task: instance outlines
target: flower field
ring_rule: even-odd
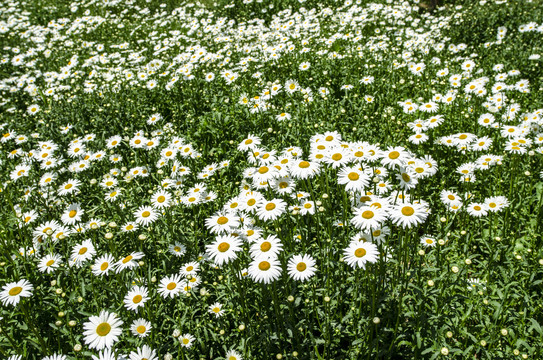
[[[0,357],[8,360],[127,359],[133,360],[212,359],[543,359],[543,94],[543,7],[539,0],[443,0],[433,9],[431,1],[233,0],[202,1],[96,0],[57,1],[23,0],[2,2],[0,16]]]

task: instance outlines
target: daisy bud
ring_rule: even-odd
[[[109,225],[109,227],[114,228],[118,227],[116,226],[118,225],[114,222],[110,222]]]
[[[440,220],[442,222],[446,222],[447,221],[445,217],[441,217]]]
[[[58,312],[58,317],[62,317],[61,318],[65,316],[65,313],[61,311],[62,312]]]
[[[445,356],[446,356],[450,353],[449,352],[448,348],[444,347],[441,350],[441,354]]]
[[[465,235],[466,233],[466,231],[462,230],[461,233],[461,235]]]
[[[49,237],[50,236],[53,234],[53,231],[49,229],[49,230],[46,231],[46,233]]]
[[[439,245],[443,246],[445,243],[446,242],[442,239],[439,239],[438,242]]]
[[[495,240],[499,242],[500,240],[501,242],[501,238],[499,237],[495,237]]]
[[[429,285],[427,286],[433,287],[435,284],[433,280],[428,280],[427,284]]]
[[[106,240],[107,238],[108,240],[113,238],[113,234],[111,233],[106,233],[105,236]]]
[[[420,256],[424,256],[425,255],[425,251],[421,249],[421,251],[420,249],[418,253]]]
[[[146,239],[146,236],[144,234],[140,234],[138,237],[138,239],[142,241]]]
[[[62,293],[62,289],[58,288],[60,289],[56,289],[55,293],[56,291],[56,294],[60,295]]]
[[[503,330],[502,328],[500,332],[502,336],[507,336],[508,334],[508,330],[504,328]]]
[[[530,156],[534,156],[535,154],[535,152],[531,150],[528,152],[529,157]]]
[[[291,295],[290,294],[287,298],[287,299],[289,302],[293,302],[295,300],[293,296]]]
[[[322,202],[321,201],[318,201],[315,203],[317,206],[321,206],[322,204]]]
[[[451,269],[453,273],[457,273],[459,272],[459,268],[457,266],[453,266]]]
[[[292,354],[293,357],[297,357],[298,356],[298,352],[294,351]]]
[[[62,325],[62,321],[58,320],[55,322],[56,327],[57,326],[58,327]]]
[[[282,359],[282,353],[281,355],[280,353],[276,355],[276,357],[278,360]]]
[[[527,354],[523,354],[520,356],[524,359],[528,359],[528,355]]]
[[[330,302],[331,298],[330,300],[330,297],[326,296],[324,299],[324,300],[326,303]]]
[[[173,332],[172,336],[175,338],[178,338],[181,334],[180,330],[179,329],[175,329]]]
[[[324,212],[325,210],[325,208],[323,207],[319,207],[319,212]]]
[[[485,345],[486,347],[487,343],[485,340],[481,340],[480,343],[480,345],[484,347]]]
[[[380,322],[380,318],[378,317],[374,317],[372,321],[373,321],[374,324],[379,324]]]
[[[164,360],[172,360],[173,358],[172,354],[168,353],[164,355]]]
[[[446,336],[449,338],[452,338],[453,334],[451,331],[447,331],[449,332],[446,332]]]
[[[52,280],[51,282],[51,286],[54,286],[52,287],[56,286],[57,282],[56,280]]]
[[[470,265],[472,262],[469,258],[465,260],[465,263],[468,265]]]
[[[322,195],[323,200],[324,199],[327,199],[329,197],[328,194],[327,195],[326,193]]]
[[[525,171],[524,175],[525,173],[525,176],[530,176],[531,175],[530,171]]]
[[[155,283],[157,281],[156,276],[154,276],[151,278],[151,282]]]
[[[77,344],[73,346],[75,347],[73,348],[75,352],[80,352],[82,350],[82,346],[81,344]]]
[[[69,326],[72,327],[76,326],[77,322],[74,320],[70,320],[68,323]]]
[[[77,301],[80,303],[83,302],[83,298],[82,297],[78,297]]]
[[[97,180],[95,179],[91,179],[90,181],[91,185],[95,185],[97,182]]]
[[[539,264],[542,265],[543,265],[543,259],[539,259]]]
[[[269,128],[267,129],[268,133],[272,133],[273,131],[273,129],[271,128]]]

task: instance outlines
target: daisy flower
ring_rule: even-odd
[[[158,219],[158,215],[154,209],[152,207],[148,206],[141,206],[141,207],[137,209],[134,213],[135,221],[140,225],[146,226],[150,224]]]
[[[100,350],[104,348],[111,348],[114,343],[118,341],[118,337],[122,332],[121,324],[122,326],[123,321],[119,319],[115,313],[110,313],[104,310],[102,310],[98,316],[91,316],[88,322],[83,324],[83,328],[84,342],[88,345],[90,349],[95,349]]]
[[[509,206],[509,203],[507,198],[503,196],[494,196],[496,197],[492,197],[485,199],[485,205],[489,211],[494,212],[498,212],[505,208]]]
[[[95,276],[99,276],[108,275],[109,272],[113,272],[116,266],[115,263],[114,257],[110,254],[105,254],[97,258],[92,266],[92,272]]]
[[[38,263],[38,268],[41,272],[48,273],[48,274],[53,272],[59,267],[61,263],[61,259],[60,255],[55,254],[51,254],[45,256],[41,258],[39,264]]]
[[[143,307],[146,301],[149,300],[147,287],[140,286],[134,286],[127,294],[124,298],[123,302],[125,306],[128,310],[137,311],[138,308]]]
[[[408,202],[391,207],[393,208],[390,213],[390,217],[394,224],[400,225],[404,228],[410,228],[413,226],[419,225],[425,221],[429,213],[427,207],[421,204],[415,203],[406,203]]]
[[[281,216],[285,211],[287,204],[283,200],[279,199],[274,199],[269,201],[263,201],[257,210],[257,214],[260,219],[265,221],[270,220],[275,220]]]
[[[195,339],[195,337],[190,334],[187,333],[180,336],[178,339],[181,345],[186,348],[190,348]]]
[[[252,261],[249,265],[248,271],[249,275],[255,282],[268,284],[278,279],[282,272],[280,260],[265,257],[261,257]]]
[[[84,209],[81,209],[80,204],[75,203],[70,205],[63,214],[61,218],[61,220],[64,224],[69,225],[73,225],[81,221],[81,217],[84,213]]]
[[[179,294],[182,288],[181,276],[178,274],[167,277],[162,279],[158,288],[158,292],[165,298],[169,296],[172,298]]]
[[[214,262],[216,265],[221,266],[221,265],[229,262],[237,257],[236,252],[240,251],[242,243],[240,239],[230,235],[226,235],[224,236],[218,236],[215,241],[211,244],[206,246],[206,252]]]
[[[85,240],[80,244],[76,245],[72,250],[72,254],[70,259],[71,263],[77,265],[75,266],[81,267],[84,262],[91,259],[96,253],[95,248],[91,240]]]
[[[139,264],[135,261],[144,257],[144,254],[141,252],[133,252],[116,263],[115,262],[116,269],[116,273],[120,273],[123,270],[127,268],[131,269],[139,266]]]
[[[129,355],[129,359],[132,360],[158,360],[158,358],[155,350],[151,348],[147,345],[143,345],[143,346],[136,349],[136,351],[132,351]]]
[[[196,275],[199,270],[199,263],[195,262],[191,262],[184,264],[181,268],[179,274],[186,276],[190,275],[192,276]]]
[[[216,316],[216,318],[223,316],[225,312],[224,311],[222,308],[223,305],[217,302],[209,306],[208,310],[210,314],[212,314]]]
[[[376,263],[379,253],[376,245],[372,243],[368,242],[364,242],[352,241],[346,249],[344,249],[345,262],[350,266],[354,268],[356,267],[365,269],[366,262],[372,263]]]
[[[387,219],[387,213],[385,209],[381,207],[373,206],[363,206],[354,210],[354,216],[350,222],[357,228],[363,230],[369,230],[372,228],[379,228],[383,222]]]
[[[349,167],[343,168],[338,172],[338,183],[344,185],[346,191],[350,191],[361,192],[364,188],[368,186],[369,182],[369,176],[362,171],[358,166]]]
[[[260,239],[251,245],[250,254],[252,258],[256,258],[264,255],[273,258],[277,258],[278,254],[282,251],[282,246],[281,242],[275,235],[270,235],[265,238]]]
[[[289,260],[287,267],[288,272],[289,276],[295,280],[304,281],[308,279],[314,275],[316,271],[316,266],[315,268],[316,261],[309,255],[293,255]]]
[[[238,146],[238,150],[241,151],[253,150],[261,144],[261,140],[260,138],[253,135],[249,134],[247,138],[241,142]]]
[[[488,213],[488,208],[485,204],[479,203],[471,203],[466,209],[466,210],[471,216],[478,217],[486,216]]]
[[[211,232],[216,234],[227,233],[231,232],[233,228],[237,228],[239,225],[239,217],[227,212],[222,213],[220,212],[216,214],[205,220],[206,226]]]
[[[423,246],[428,247],[435,247],[436,245],[436,240],[432,237],[426,235],[420,238],[420,242]]]
[[[150,322],[144,319],[140,318],[141,319],[134,320],[130,328],[131,331],[134,336],[137,336],[141,338],[148,336],[152,327]]]
[[[320,165],[317,163],[299,159],[299,160],[295,161],[290,168],[291,175],[297,179],[306,179],[311,178],[318,174],[320,170]]]
[[[4,285],[0,294],[0,299],[4,306],[9,304],[13,305],[17,305],[20,301],[22,297],[29,297],[32,295],[33,285],[25,279],[23,279],[16,282],[9,283]]]
[[[169,246],[168,251],[169,249],[169,252],[177,257],[179,257],[185,254],[186,249],[185,246],[179,243],[175,243],[175,244]]]
[[[225,360],[243,360],[243,358],[237,351],[233,350],[229,350],[226,354],[225,356]]]

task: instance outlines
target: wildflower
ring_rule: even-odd
[[[118,339],[118,337],[122,332],[121,326],[124,322],[118,318],[116,314],[102,310],[98,316],[91,316],[88,322],[83,324],[84,332],[83,331],[84,341],[88,345],[90,349],[95,349],[100,350],[104,348],[111,348]]]
[[[4,285],[0,294],[0,299],[3,305],[17,305],[20,301],[22,297],[29,297],[32,295],[33,285],[25,279],[23,279],[16,282],[12,282]]]

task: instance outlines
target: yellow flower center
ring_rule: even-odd
[[[102,262],[101,268],[100,266],[101,271],[105,271],[109,266],[109,263],[108,262],[104,262],[103,264]]]
[[[144,325],[141,325],[137,327],[136,330],[137,332],[141,334],[145,333],[147,329],[146,328]]]
[[[413,208],[409,206],[404,206],[401,211],[404,216],[412,216],[414,213],[415,212]]]
[[[15,296],[21,293],[23,289],[22,287],[16,286],[9,290],[9,295],[11,296]]]
[[[374,212],[370,211],[371,210],[367,210],[362,213],[362,217],[365,219],[370,219],[374,217]]]
[[[132,260],[134,258],[132,257],[134,256],[130,255],[126,257],[122,260],[123,265],[124,264],[125,264]]]
[[[218,245],[218,250],[223,253],[229,250],[230,246],[230,244],[226,242],[223,242]]]
[[[265,207],[265,208],[267,211],[271,211],[275,209],[276,207],[277,206],[273,203],[268,203]]]
[[[393,152],[389,153],[388,157],[393,160],[398,158],[400,155],[401,154],[397,151],[391,151]]]
[[[260,262],[258,266],[260,270],[265,271],[269,270],[271,266],[269,262],[265,261],[261,261],[263,262]]]
[[[272,246],[270,242],[266,241],[261,244],[260,248],[262,252],[266,252],[270,250]]]
[[[176,288],[177,284],[174,282],[169,283],[166,287],[167,289],[171,291],[172,290]]]
[[[301,262],[297,264],[296,269],[301,272],[305,271],[307,267],[307,265],[303,262]]]
[[[269,168],[265,166],[261,166],[263,167],[260,167],[258,171],[260,174],[264,174],[268,172],[269,170]]]
[[[79,255],[82,255],[86,253],[88,249],[86,248],[88,247],[84,247],[79,250]]]
[[[299,167],[302,168],[308,168],[310,166],[309,162],[305,161],[302,161],[299,163]]]
[[[366,255],[366,250],[363,248],[360,248],[356,249],[356,250],[354,254],[356,257],[360,258]]]
[[[96,329],[96,333],[100,336],[106,336],[111,330],[111,325],[106,322],[99,324],[97,328]]]
[[[149,217],[151,214],[149,211],[144,211],[141,216],[145,218]]]
[[[338,161],[342,159],[342,154],[338,153],[336,153],[332,155],[332,158],[334,161]]]

